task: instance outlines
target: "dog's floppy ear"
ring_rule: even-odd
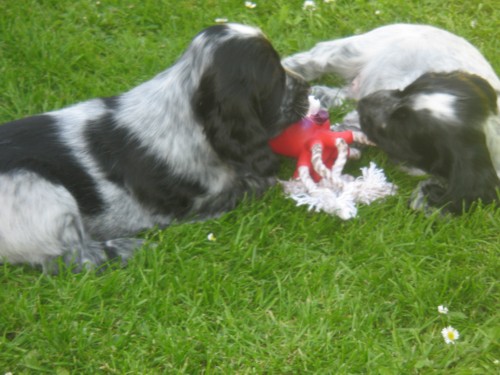
[[[220,157],[228,162],[240,164],[240,168],[245,169],[262,176],[271,176],[277,172],[279,162],[268,146],[268,140],[277,133],[274,127],[280,116],[280,107],[285,88],[285,73],[275,52],[265,39],[228,42],[232,44],[227,49],[222,46],[215,52],[213,62],[201,77],[199,85],[192,98],[192,107],[197,118],[204,128],[207,138]]]
[[[487,142],[492,140],[487,140],[485,133],[489,121],[498,115],[497,96],[494,90],[488,82],[479,76],[458,72],[449,74],[450,83],[458,82],[455,84],[460,85],[462,97],[457,95],[458,101],[456,106],[459,118],[464,122],[461,127],[454,132],[447,132],[449,149],[452,154],[452,161],[447,192],[455,206],[453,211],[460,212],[464,209],[468,209],[473,201],[480,200],[485,204],[497,201],[500,183]]]
[[[395,149],[406,142],[394,142],[399,140],[410,139],[410,148],[400,153],[407,159],[439,179],[441,183],[428,184],[422,188],[429,205],[443,207],[449,211],[459,214],[469,209],[473,202],[479,200],[486,204],[497,201],[500,184],[489,147],[493,141],[490,134],[487,142],[486,132],[490,122],[498,116],[496,93],[489,83],[481,77],[463,72],[429,73],[423,75],[403,91],[404,95],[413,99],[406,102],[413,102],[411,122],[409,118],[405,118],[405,126],[393,127],[396,131],[390,139],[389,145]],[[441,95],[445,100],[439,105],[429,100],[429,95]]]
[[[248,169],[262,176],[270,176],[277,172],[277,158],[269,151],[267,131],[258,112],[259,108],[259,99],[255,97],[255,93],[248,83],[240,84],[240,87],[221,87],[221,82],[217,82],[217,78],[212,74],[206,73],[202,78],[198,89],[193,97],[193,105],[197,117],[203,125],[205,133],[210,143],[221,159],[231,163],[241,164],[240,168]]]
[[[486,144],[486,140],[482,131],[477,129],[463,129],[459,133],[447,133],[446,145],[441,145],[440,152],[449,154],[441,159],[449,159],[449,170],[445,186],[437,185],[431,185],[427,187],[425,193],[428,197],[428,203],[435,206],[443,206],[445,210],[460,214],[465,210],[468,210],[473,202],[479,200],[486,205],[497,200],[500,186],[500,181],[493,166]]]

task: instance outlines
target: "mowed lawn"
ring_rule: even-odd
[[[348,171],[354,174],[373,159],[399,187],[398,195],[359,209],[358,218],[347,221],[298,207],[276,187],[259,200],[243,202],[237,209],[213,221],[178,225],[144,234],[159,246],[138,252],[127,268],[111,268],[100,274],[92,272],[47,276],[27,266],[0,265],[0,374],[373,374],[500,374],[500,309],[498,283],[500,272],[500,210],[484,206],[460,217],[425,217],[406,208],[410,193],[420,179],[401,174],[379,150],[371,149],[358,161],[349,163]],[[500,74],[500,8],[495,0],[473,1],[366,1],[358,0],[316,1],[316,10],[303,10],[303,1],[258,1],[252,10],[241,1],[4,0],[0,2],[0,122],[55,109],[93,97],[114,95],[141,83],[172,64],[199,30],[214,23],[217,18],[260,26],[282,56],[310,48],[318,41],[364,32],[376,26],[396,22],[431,23],[461,35],[477,46]],[[451,325],[461,334],[454,344],[446,344],[440,331]],[[281,178],[289,179],[294,161],[284,160]],[[332,119],[339,120],[348,108],[331,111]],[[448,307],[448,314],[437,313],[439,304]],[[339,83],[332,76],[321,83]],[[216,241],[207,240],[212,232]]]

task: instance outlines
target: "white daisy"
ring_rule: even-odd
[[[447,307],[442,305],[439,305],[437,309],[440,314],[448,314],[449,311]]]
[[[441,333],[447,345],[448,344],[455,344],[455,341],[460,337],[459,333],[456,329],[451,326],[448,326],[441,331]]]
[[[254,9],[257,5],[256,3],[249,1],[245,1],[245,7],[249,8],[250,9]]]
[[[221,24],[223,23],[227,23],[228,21],[228,19],[226,18],[216,18],[215,21],[215,23]]]
[[[303,10],[309,10],[313,11],[316,10],[316,5],[314,1],[312,0],[305,0],[303,4]]]
[[[209,233],[207,237],[208,241],[215,242],[216,240],[216,238],[214,234],[213,233]]]

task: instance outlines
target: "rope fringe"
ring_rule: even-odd
[[[322,161],[322,146],[316,143],[312,148],[312,164],[315,171],[321,176],[321,180],[316,184],[310,175],[308,167],[299,167],[299,179],[280,181],[286,195],[295,201],[298,206],[307,205],[309,211],[321,212],[322,211],[346,220],[356,217],[357,213],[357,204],[369,204],[376,200],[396,194],[397,186],[387,181],[385,174],[375,163],[370,162],[370,166],[361,168],[361,176],[356,178],[350,175],[342,174],[345,165],[349,157],[349,147],[343,139],[337,139],[338,156],[332,168],[328,169]]]

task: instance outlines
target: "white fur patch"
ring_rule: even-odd
[[[452,95],[443,93],[435,93],[433,94],[424,94],[419,96],[414,100],[413,105],[413,109],[417,111],[420,110],[426,110],[430,111],[433,117],[444,120],[450,121],[454,121],[458,120],[455,112],[454,105],[456,101],[456,97]]]
[[[260,29],[246,25],[229,23],[227,25],[230,29],[235,31],[245,36],[251,36],[249,37],[257,36],[261,36],[263,35]]]
[[[78,243],[77,233],[71,230],[67,230],[69,220],[79,217],[79,210],[75,199],[64,187],[55,185],[34,173],[25,171],[18,171],[14,173],[0,174],[0,194],[2,207],[0,211],[0,262],[6,259],[13,263],[27,262],[33,264],[41,264],[48,259],[62,254],[66,246]]]

